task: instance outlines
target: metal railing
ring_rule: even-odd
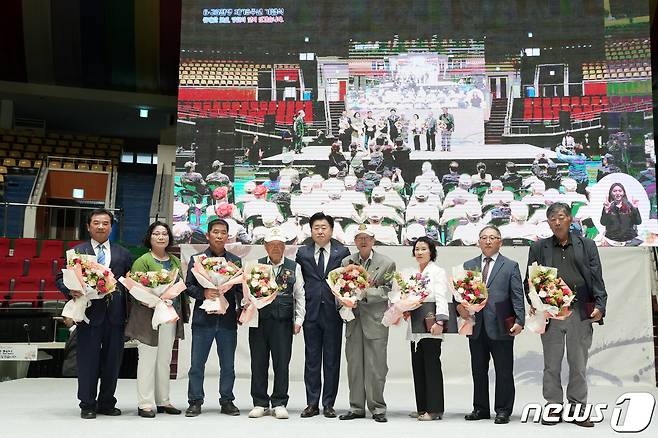
[[[73,227],[52,227],[50,216],[43,226],[51,231],[48,233],[37,233],[42,237],[53,239],[66,240],[80,240],[80,228],[85,222],[84,218],[79,217],[81,212],[86,212],[94,210],[99,207],[93,207],[62,205],[55,205],[32,203],[2,202],[0,205],[4,210],[2,229],[2,237],[23,237],[21,236],[8,236],[8,225],[10,218],[10,207],[17,207],[23,209],[29,208],[40,209],[45,209],[51,215],[58,210],[63,210],[64,214],[62,221],[65,225],[67,222],[69,211],[78,216],[78,220]],[[123,240],[123,228],[124,210],[115,208],[106,208],[115,214],[117,221],[119,240]],[[76,234],[73,236],[66,234],[72,231]]]

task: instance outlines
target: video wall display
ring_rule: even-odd
[[[466,9],[462,2],[357,2],[283,2],[255,8],[253,2],[220,2],[193,0],[183,2],[179,78],[177,150],[173,228],[177,243],[203,243],[208,220],[218,217],[228,220],[231,241],[260,244],[269,227],[280,226],[291,243],[302,243],[310,237],[309,217],[320,210],[335,217],[334,238],[349,244],[360,224],[370,223],[380,245],[407,245],[425,234],[443,246],[476,245],[480,228],[489,223],[499,226],[504,245],[525,245],[552,234],[546,208],[559,201],[568,205],[573,215],[572,230],[594,239],[599,246],[658,245],[651,81],[649,11],[620,1],[550,2],[509,2],[506,13],[491,19],[496,1],[476,0],[476,7]]]

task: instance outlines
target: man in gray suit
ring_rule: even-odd
[[[346,323],[346,340],[345,349],[348,366],[348,373],[350,412],[339,416],[339,420],[349,420],[365,417],[365,408],[366,402],[375,422],[386,422],[386,406],[383,395],[387,371],[387,355],[388,329],[381,322],[388,303],[389,281],[385,279],[385,274],[392,274],[396,269],[395,262],[388,257],[372,250],[375,242],[374,232],[366,224],[361,224],[353,238],[358,251],[342,260],[342,266],[355,265],[362,265],[368,273],[371,286],[366,291],[366,295],[353,310],[355,319]]]
[[[436,147],[436,137],[437,121],[434,117],[432,112],[430,112],[427,118],[425,123],[426,135],[426,146],[428,151],[434,151]]]
[[[475,314],[475,322],[472,335],[469,336],[469,347],[471,355],[471,364],[474,386],[473,411],[465,416],[466,421],[490,419],[489,385],[488,372],[490,358],[493,358],[496,378],[494,409],[496,413],[494,424],[507,424],[512,413],[515,394],[513,370],[513,351],[514,337],[522,332],[525,321],[524,292],[518,263],[499,253],[502,241],[499,229],[493,225],[487,225],[479,232],[479,246],[482,251],[481,255],[464,263],[464,269],[480,271],[488,290],[488,300],[486,306],[479,312]],[[456,308],[462,317],[468,317],[468,313],[460,303]]]
[[[544,357],[543,395],[547,402],[560,404],[564,402],[564,392],[561,381],[561,367],[566,347],[569,370],[569,382],[566,391],[566,398],[571,406],[578,406],[582,409],[586,405],[588,390],[586,372],[589,350],[592,340],[594,322],[601,324],[606,311],[607,294],[602,276],[602,268],[597,248],[593,240],[581,236],[569,231],[572,220],[570,205],[558,202],[550,205],[546,213],[553,236],[536,241],[529,249],[528,266],[535,262],[541,265],[557,268],[559,277],[574,291],[577,300],[571,306],[573,313],[564,320],[551,319],[541,337]],[[594,423],[583,417],[583,411],[571,414],[580,417],[572,422],[580,427],[593,427]],[[542,419],[543,425],[554,425],[563,420],[559,413]],[[535,313],[532,307],[529,312]]]

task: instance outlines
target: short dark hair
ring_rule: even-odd
[[[215,225],[223,225],[226,227],[227,233],[229,230],[229,226],[228,222],[223,219],[219,218],[216,218],[207,223],[207,232],[210,233],[212,229]]]
[[[171,230],[168,224],[160,221],[156,221],[149,225],[147,231],[143,241],[143,245],[150,250],[152,249],[151,240],[151,235],[153,231],[157,226],[161,226],[165,228],[169,237],[168,244],[164,251],[168,251],[172,248],[173,244],[173,238]]]
[[[108,215],[110,218],[110,222],[113,223],[114,221],[114,216],[112,212],[105,208],[99,208],[92,210],[89,214],[87,220],[87,224],[90,225],[93,217],[97,215]]]
[[[549,220],[553,216],[561,211],[567,216],[570,217],[572,216],[570,206],[565,203],[561,202],[555,202],[549,206],[546,212],[546,216]]]
[[[426,236],[421,236],[413,243],[412,252],[412,256],[415,256],[415,251],[417,244],[422,242],[427,244],[429,248],[430,252],[430,261],[435,261],[437,256],[436,244],[433,240]]]
[[[334,228],[334,219],[332,216],[324,214],[323,212],[316,212],[310,217],[309,221],[309,225],[312,229],[314,222],[322,220],[326,220],[329,224],[332,229]]]
[[[502,237],[502,235],[499,228],[495,225],[491,224],[487,224],[481,229],[478,235],[478,237],[482,235],[482,232],[488,229],[494,230],[498,235],[500,237]]]

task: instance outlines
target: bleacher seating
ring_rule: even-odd
[[[311,101],[259,101],[252,100],[248,101],[179,101],[178,109],[180,118],[231,117],[239,117],[244,118],[247,122],[258,123],[263,123],[265,115],[271,114],[275,115],[276,123],[283,124],[291,124],[296,113],[300,110],[304,110],[305,114],[304,120],[308,123],[313,122],[313,106]]]
[[[601,112],[606,111],[623,110],[632,111],[635,106],[650,103],[652,96],[617,96],[593,95],[591,96],[585,96],[524,98],[523,101],[523,119],[536,121],[549,120],[559,120],[559,111],[567,111],[571,112],[571,117],[576,120],[590,120],[599,116]]]
[[[111,161],[111,164],[106,164],[104,170],[110,170],[112,166],[118,164],[124,140],[116,138],[108,138],[95,136],[49,133],[45,136],[32,131],[21,131],[6,129],[0,129],[0,159],[2,163],[0,167],[0,174],[5,174],[9,171],[20,173],[29,172],[34,172],[41,167],[48,156],[61,156],[93,160],[97,158]],[[62,168],[62,162],[50,162],[50,168]]]
[[[258,72],[276,70],[291,71],[290,76],[298,77],[299,65],[295,64],[260,64],[246,61],[224,60],[188,60],[186,61],[181,61],[179,68],[179,81],[181,87],[256,87],[258,84]]]

